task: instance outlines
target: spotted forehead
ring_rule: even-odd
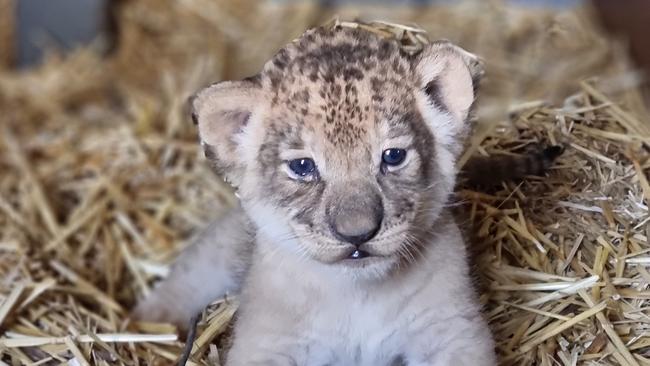
[[[272,106],[298,119],[298,125],[322,131],[326,139],[336,145],[355,146],[377,123],[385,121],[392,122],[413,110],[414,104],[411,91],[415,82],[411,56],[404,52],[395,41],[384,39],[367,31],[340,27],[329,29],[318,28],[311,30],[278,52],[265,66],[258,80],[272,94]]]

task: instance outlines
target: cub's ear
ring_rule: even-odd
[[[207,157],[214,165],[218,172],[225,179],[235,186],[240,184],[244,168],[242,144],[246,133],[246,129],[256,109],[260,105],[261,87],[253,81],[245,80],[241,81],[226,81],[214,84],[200,91],[190,99],[193,121],[198,125],[199,135]]]
[[[416,70],[420,82],[420,86],[428,99],[429,104],[439,111],[448,113],[453,117],[456,127],[462,129],[462,125],[466,122],[475,99],[475,95],[479,80],[483,73],[483,67],[478,57],[447,41],[436,41],[425,46],[423,50],[416,57]]]

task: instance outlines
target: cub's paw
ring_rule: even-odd
[[[182,332],[188,327],[188,323],[194,314],[191,310],[183,306],[178,299],[170,299],[162,294],[155,292],[141,301],[132,309],[130,317],[134,321],[161,323],[170,323],[174,325]]]

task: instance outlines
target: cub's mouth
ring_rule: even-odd
[[[386,256],[366,250],[358,248],[355,248],[350,250],[346,256],[342,256],[339,260],[334,263],[338,264],[343,265],[347,267],[366,267],[370,265],[379,263],[384,262],[387,258]]]
[[[359,250],[358,253],[355,251],[347,257],[344,258],[333,264],[344,268],[360,270],[363,269],[374,268],[378,266],[382,266],[389,262],[389,258],[384,256],[377,255],[373,255],[367,252],[362,253],[363,251]]]
[[[371,256],[371,254],[363,250],[356,249],[351,253],[349,255],[346,259],[354,260],[358,260],[366,258]]]
[[[404,245],[404,233],[400,230],[386,235],[381,235],[377,238],[360,244],[338,243],[331,253],[333,255],[324,263],[335,264],[344,264],[356,266],[360,265],[364,266],[371,263],[390,262],[394,261],[404,254],[405,250],[401,249]]]

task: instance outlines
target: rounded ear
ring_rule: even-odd
[[[240,146],[245,129],[251,118],[255,107],[260,104],[261,89],[258,84],[248,80],[241,81],[226,81],[214,84],[200,91],[190,99],[193,120],[198,125],[199,135],[207,157],[213,163],[219,174],[236,187],[241,180],[244,168]]]
[[[483,67],[478,57],[447,41],[437,41],[425,46],[416,59],[416,69],[420,82],[420,86],[426,95],[431,105],[439,111],[449,113],[453,118],[456,125],[463,125],[468,118],[470,110],[475,100],[478,83],[483,73]]]

